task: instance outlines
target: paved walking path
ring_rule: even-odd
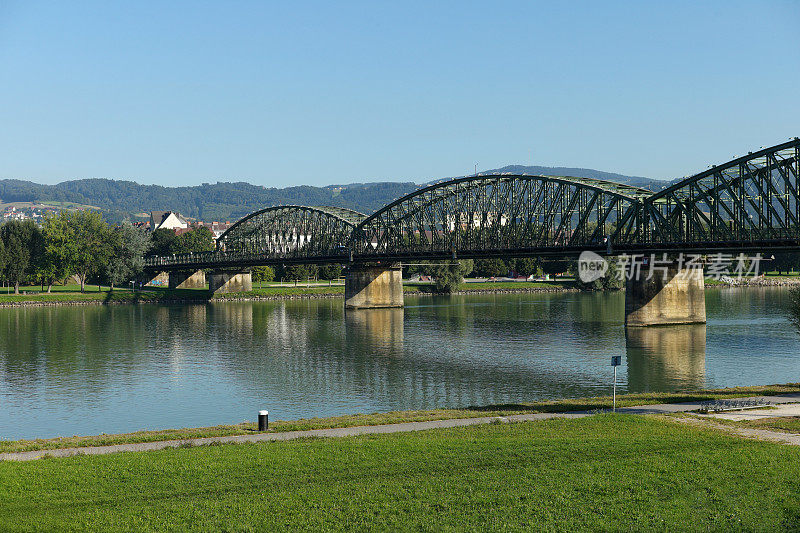
[[[595,413],[586,410],[560,413],[542,413],[457,419],[451,419],[379,425],[283,432],[279,433],[261,433],[235,436],[213,437],[102,446],[93,446],[20,452],[0,453],[0,460],[26,461],[46,457],[66,457],[80,455],[100,455],[121,452],[149,451],[186,446],[200,446],[212,444],[265,442],[317,437],[345,437],[369,434],[384,434],[466,426],[503,422],[537,421],[558,418],[579,418],[590,416]],[[700,408],[700,402],[685,402],[687,403],[646,405],[617,409],[619,413],[638,414],[661,414],[676,413],[696,410]],[[762,430],[735,428],[715,424],[714,426],[748,437],[761,437],[786,443],[800,445],[800,436]],[[765,400],[775,404],[800,402],[800,393],[786,395],[739,398],[741,400]]]

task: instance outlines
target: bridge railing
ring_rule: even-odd
[[[253,266],[285,263],[311,263],[318,261],[322,263],[333,262],[346,263],[349,259],[349,252],[342,251],[338,255],[315,256],[285,256],[273,253],[261,253],[231,252],[216,250],[218,251],[197,252],[181,254],[175,254],[168,256],[156,256],[146,257],[144,261],[144,267],[149,270],[156,270],[160,268],[175,270],[181,268],[192,269],[222,267]]]

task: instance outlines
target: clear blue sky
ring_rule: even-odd
[[[75,178],[104,177],[170,185],[242,180],[267,186],[318,185],[364,181],[422,181],[472,172],[512,164],[576,166],[658,178],[681,177],[751,150],[800,135],[800,2],[410,2],[49,2],[0,0],[0,177],[52,183]]]

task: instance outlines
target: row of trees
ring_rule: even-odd
[[[144,256],[150,254],[169,255],[167,254],[214,250],[214,237],[209,229],[202,227],[178,236],[171,230],[158,230],[150,234],[126,221],[114,226],[109,225],[98,212],[88,210],[66,211],[47,217],[41,227],[31,220],[7,222],[0,227],[0,278],[13,287],[18,294],[20,286],[26,284],[40,285],[49,292],[54,284],[76,276],[83,292],[87,281],[92,280],[110,285],[111,289],[137,277],[142,272]]]
[[[204,226],[200,226],[191,231],[176,235],[173,230],[164,228],[153,231],[150,237],[151,245],[147,255],[158,256],[165,256],[192,252],[211,251],[215,250],[215,238],[211,230]]]
[[[780,274],[791,272],[795,272],[800,270],[800,253],[794,252],[782,252],[774,254],[771,258],[771,261],[762,265],[762,270],[767,269],[776,271]]]
[[[90,277],[102,279],[113,286],[124,282],[141,272],[144,254],[149,246],[148,235],[128,222],[112,228],[99,213],[87,210],[79,211],[65,211],[46,218],[41,228],[31,220],[19,221],[10,221],[0,226],[0,271],[4,280],[13,286],[16,294],[23,283],[39,284],[49,292],[54,284],[75,275],[81,284],[81,291],[85,290],[85,283]]]
[[[343,276],[343,267],[339,264],[327,264],[323,265],[309,264],[301,264],[297,265],[281,265],[274,267],[264,266],[255,267],[252,272],[254,282],[269,282],[276,279],[285,281],[312,280],[334,280]]]
[[[469,276],[489,278],[513,275],[534,276],[541,276],[545,274],[558,274],[566,272],[575,259],[522,257],[523,258],[499,258],[468,260],[462,260],[458,262],[457,270],[463,271],[463,276]],[[436,277],[437,273],[442,274],[441,269],[437,270],[436,266],[445,266],[452,270],[454,266],[453,261],[423,261],[404,266],[404,275],[409,276],[416,274],[422,274]]]

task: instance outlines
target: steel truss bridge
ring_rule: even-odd
[[[454,179],[427,186],[392,202],[371,215],[334,207],[282,206],[269,207],[246,216],[219,237],[216,251],[146,258],[145,269],[163,271],[207,268],[232,269],[269,264],[398,262],[425,259],[476,258],[526,256],[569,256],[588,249],[599,253],[639,253],[686,252],[701,253],[800,250],[800,139],[796,139],[751,153],[689,177],[659,192],[597,179],[537,175],[493,174]]]

